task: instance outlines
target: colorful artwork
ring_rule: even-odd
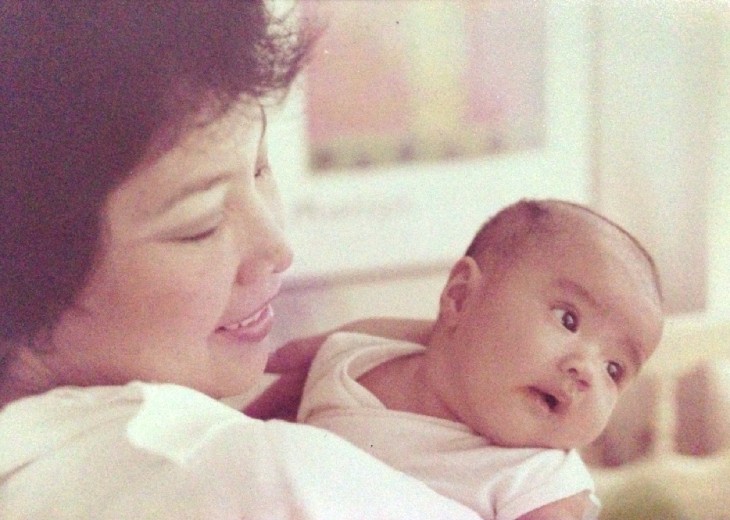
[[[545,83],[545,4],[539,0],[318,0],[308,1],[303,7],[327,22],[327,29],[317,47],[306,78],[305,99],[310,169],[314,173],[417,161],[440,161],[536,148],[544,144],[546,123],[544,95]]]

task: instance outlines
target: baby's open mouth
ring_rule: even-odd
[[[536,397],[542,401],[551,412],[556,410],[560,403],[560,400],[554,395],[548,392],[543,391],[536,387],[531,387],[530,390]]]
[[[552,411],[556,408],[559,403],[558,399],[554,396],[552,394],[544,393],[543,395],[543,399],[550,409]]]

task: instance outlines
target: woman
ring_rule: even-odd
[[[3,224],[0,239],[0,518],[85,518],[474,518],[473,514],[323,432],[287,422],[254,420],[217,402],[214,398],[242,393],[258,382],[270,351],[266,339],[272,323],[271,303],[293,255],[281,229],[281,207],[267,160],[265,102],[285,92],[302,64],[312,37],[270,17],[261,1],[175,2],[25,2],[2,7],[2,72],[0,198]]]

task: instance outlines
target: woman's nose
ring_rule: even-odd
[[[283,229],[281,215],[275,208],[263,207],[260,211],[252,212],[244,221],[239,223],[241,240],[241,255],[237,279],[240,284],[247,284],[258,276],[281,273],[285,271],[291,266],[293,259],[293,251]]]
[[[293,259],[293,251],[290,243],[283,230],[283,228],[277,225],[272,229],[271,238],[266,245],[265,250],[270,259],[273,273],[281,273],[285,271],[291,266]]]

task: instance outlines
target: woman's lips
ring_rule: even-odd
[[[220,334],[228,339],[237,343],[257,343],[263,340],[270,332],[273,324],[273,307],[269,304],[267,304],[253,314],[241,321],[222,326],[216,329],[216,333]]]

